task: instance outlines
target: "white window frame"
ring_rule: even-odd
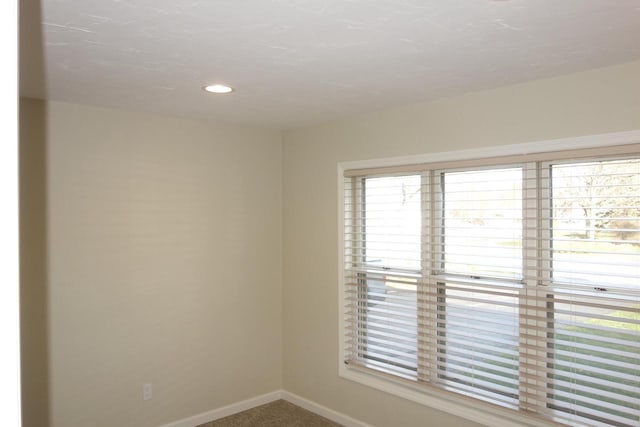
[[[521,411],[514,411],[474,399],[442,392],[435,389],[418,388],[392,377],[346,366],[343,362],[345,347],[345,323],[344,230],[344,171],[354,169],[368,169],[398,167],[423,163],[450,162],[461,162],[479,159],[594,148],[601,148],[640,143],[640,130],[629,131],[580,137],[541,141],[476,149],[380,159],[340,162],[337,167],[338,200],[338,280],[339,286],[338,299],[339,311],[338,334],[339,338],[338,373],[341,378],[347,379],[411,401],[473,421],[497,427],[508,427],[531,426],[540,427],[558,425],[533,416],[529,416]]]

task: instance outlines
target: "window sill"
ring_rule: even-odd
[[[495,405],[433,389],[414,387],[400,380],[396,380],[355,368],[348,367],[340,362],[339,377],[394,395],[401,398],[478,423],[495,427],[545,427],[560,426],[561,424],[545,421],[529,415],[509,410]]]

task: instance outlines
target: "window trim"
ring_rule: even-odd
[[[475,399],[444,391],[421,388],[403,380],[353,368],[347,368],[343,362],[345,348],[344,251],[344,178],[346,170],[365,170],[369,173],[415,171],[421,163],[443,163],[437,168],[454,167],[464,167],[471,164],[522,163],[533,161],[540,157],[539,161],[548,160],[548,152],[552,157],[566,155],[575,159],[576,155],[575,150],[584,150],[584,156],[614,156],[618,154],[629,153],[631,144],[640,144],[640,130],[629,131],[578,137],[540,141],[457,151],[439,152],[427,154],[357,161],[348,161],[337,163],[338,269],[338,281],[339,285],[338,300],[339,313],[338,332],[338,376],[416,403],[473,421],[500,427],[512,427],[523,426],[540,427],[558,425],[552,422]],[[640,147],[636,147],[630,151],[638,151]]]

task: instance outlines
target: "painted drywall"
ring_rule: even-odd
[[[283,137],[283,206],[284,336],[283,383],[286,390],[378,427],[414,426],[471,427],[474,423],[403,400],[338,377],[338,347],[337,162],[456,150],[640,129],[640,61],[613,67],[470,94],[429,104],[420,104],[363,115],[315,127],[286,131]]]
[[[22,99],[22,175],[23,265],[22,301],[23,346],[25,427],[156,426],[236,402],[281,388],[282,337],[281,252],[281,136],[279,132],[67,104]],[[153,399],[143,402],[142,385],[153,383]]]

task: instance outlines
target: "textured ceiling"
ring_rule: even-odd
[[[356,113],[444,97],[503,85],[640,59],[640,0],[186,0],[42,0],[41,11],[36,0],[22,0],[21,89],[22,95],[56,100],[284,128],[318,123]],[[233,94],[212,96],[201,90],[202,85],[221,81],[237,88]]]

